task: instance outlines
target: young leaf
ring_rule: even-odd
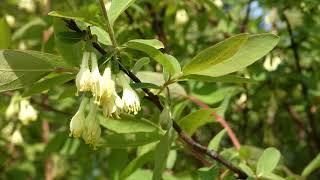
[[[269,180],[286,180],[283,178],[282,177],[270,172],[263,174],[262,177]]]
[[[239,166],[249,177],[255,177],[255,175],[253,171],[249,166],[244,163],[240,163]]]
[[[192,135],[196,130],[198,128],[210,122],[214,122],[213,118],[211,114],[216,111],[214,110],[216,109],[200,109],[202,110],[195,111],[179,120],[178,123],[184,131],[190,135]]]
[[[141,146],[147,144],[158,141],[160,140],[161,136],[159,133],[153,132],[140,132],[138,133],[131,133],[119,134],[113,133],[115,134],[109,134],[101,138],[103,138],[103,139],[101,143],[101,146],[104,146],[114,148],[124,148]]]
[[[6,18],[1,18],[0,21],[0,49],[6,49],[10,47],[11,41],[11,31],[9,26],[6,20],[4,19]]]
[[[150,59],[147,57],[142,57],[144,58],[139,59],[135,64],[131,71],[135,74],[139,71],[140,71],[141,68],[146,65],[150,63]]]
[[[136,1],[134,0],[112,0],[110,8],[108,12],[108,17],[111,25],[112,27],[114,23],[119,16],[131,5]]]
[[[256,174],[259,176],[265,175],[272,172],[276,167],[280,159],[280,152],[276,149],[271,147],[266,149],[261,156],[258,161],[257,166]]]
[[[227,129],[224,129],[221,131],[209,142],[208,149],[211,149],[215,151],[218,151],[220,143],[222,139],[225,135],[227,131],[225,130]]]
[[[162,173],[166,166],[168,154],[169,154],[170,149],[174,136],[174,131],[173,129],[169,129],[164,136],[163,135],[155,150],[154,162],[155,160],[154,167],[153,175],[152,179],[155,180],[161,180],[162,178]]]
[[[319,153],[316,157],[316,158],[313,159],[304,169],[302,173],[302,176],[307,177],[315,170],[320,168],[320,155]]]
[[[203,70],[205,70],[232,57],[246,42],[248,39],[249,35],[247,34],[239,34],[241,35],[234,36],[223,41],[217,44],[202,51],[192,59],[189,63],[184,66],[183,71],[184,74],[193,74]]]
[[[126,47],[127,45],[129,48],[144,52],[145,53],[147,54],[156,61],[161,64],[164,68],[169,74],[171,76],[175,75],[175,74],[179,73],[180,65],[179,64],[176,59],[164,54],[159,50],[154,47],[149,45],[149,43],[145,44],[145,42],[141,41],[142,40],[138,41],[133,40],[126,43]],[[179,67],[177,67],[177,63],[178,65]]]
[[[90,29],[92,34],[97,36],[99,42],[105,45],[110,45],[112,44],[110,38],[109,34],[104,30],[102,28],[95,26],[94,26],[90,27]]]
[[[185,74],[192,74],[205,75],[215,77],[226,75],[242,69],[252,64],[256,61],[261,58],[273,49],[277,44],[279,40],[278,36],[271,34],[260,34],[256,35],[250,35],[247,41],[243,43],[237,51],[233,55],[228,58],[221,61],[213,65],[208,66],[200,71],[194,71],[188,63],[187,67],[189,68],[183,70]]]
[[[100,122],[101,125],[108,129],[117,133],[129,133],[148,132],[156,132],[154,131],[160,132],[160,128],[154,124],[150,121],[145,119],[137,119],[136,117],[128,115],[125,115],[121,116],[121,119],[113,119],[102,116],[99,116]]]
[[[32,51],[5,50],[1,50],[0,53],[0,92],[11,90],[18,89],[28,86],[37,81],[46,75],[54,70],[58,67],[64,67],[65,65],[60,57],[49,54]]]

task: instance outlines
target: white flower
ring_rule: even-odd
[[[15,18],[14,16],[7,14],[6,13],[5,18],[7,22],[10,27],[14,27],[16,23]]]
[[[177,25],[182,25],[186,24],[189,20],[189,17],[186,11],[187,10],[182,9],[180,11],[179,9],[176,13],[175,21]]]
[[[214,4],[218,7],[220,8],[223,7],[223,3],[222,0],[214,0]]]
[[[275,71],[281,63],[281,60],[279,56],[273,57],[272,57],[269,55],[268,55],[265,60],[263,65],[266,70],[271,71]]]
[[[108,117],[111,117],[116,116],[114,117],[119,118],[119,114],[122,110],[124,106],[124,102],[122,100],[114,90],[114,93],[108,100],[103,102],[103,111],[104,115]]]
[[[15,117],[17,114],[18,116],[19,110],[19,103],[20,97],[16,92],[11,99],[10,103],[7,108],[5,114],[6,119],[9,119]]]
[[[93,52],[91,55],[92,69],[92,84],[91,91],[93,95],[95,98],[94,102],[98,104],[100,104],[100,102],[102,94],[102,89],[101,85],[103,85],[100,83],[102,78],[101,74],[100,74],[96,56]]]
[[[88,98],[83,98],[81,102],[80,106],[78,110],[71,120],[70,123],[70,136],[77,138],[81,137],[82,133],[84,129],[85,115],[85,108],[88,102]]]
[[[96,119],[96,115],[98,106],[91,100],[90,109],[89,113],[86,119],[85,120],[85,126],[84,130],[82,134],[82,138],[83,138],[86,144],[91,144],[95,149],[95,147],[99,140],[101,134],[101,130],[100,126],[99,121],[100,120]]]
[[[36,120],[37,118],[38,113],[33,107],[28,100],[24,99],[20,101],[20,109],[18,117],[21,122],[25,125],[29,124],[31,122]]]
[[[136,92],[130,87],[129,82],[129,81],[122,72],[120,72],[117,77],[118,77],[120,84],[123,88],[123,91],[122,100],[124,104],[124,106],[123,108],[125,112],[130,113],[137,114],[140,109],[141,109],[140,105],[140,101],[138,96]]]
[[[22,144],[23,142],[23,138],[19,129],[16,129],[10,137],[10,142],[14,144]]]
[[[86,52],[84,52],[82,62],[80,67],[80,71],[78,73],[76,77],[76,85],[79,92],[85,91],[89,91],[91,90],[92,82],[91,74],[88,63],[90,57],[90,53]]]
[[[100,101],[98,102],[103,102],[108,101],[109,98],[114,95],[115,89],[115,83],[112,79],[112,74],[110,66],[107,66],[105,69],[105,70],[102,77],[100,79]]]
[[[32,0],[20,0],[19,5],[18,3],[18,7],[21,9],[24,9],[29,12],[34,12],[36,7],[35,6],[35,2]]]

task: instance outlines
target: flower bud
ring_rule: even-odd
[[[84,52],[82,62],[80,67],[80,71],[78,73],[76,77],[76,84],[78,91],[82,92],[83,91],[90,91],[91,89],[92,83],[92,79],[91,74],[88,63],[90,55],[90,53],[86,52]]]
[[[84,129],[85,115],[85,108],[88,102],[88,98],[86,98],[84,97],[81,102],[80,106],[78,110],[71,120],[70,123],[70,136],[77,138],[81,137],[82,133]]]
[[[31,122],[36,120],[37,118],[38,113],[33,107],[28,100],[24,99],[20,101],[20,109],[18,117],[21,122],[25,125],[29,124]]]
[[[93,100],[91,100],[90,109],[89,113],[86,119],[85,120],[85,129],[82,134],[82,138],[83,138],[86,144],[91,144],[95,149],[95,147],[99,140],[101,134],[101,130],[99,121],[100,120],[96,119],[96,115],[98,106],[95,104]]]
[[[123,88],[123,91],[122,100],[124,104],[124,106],[123,108],[125,112],[130,113],[136,114],[141,110],[139,97],[138,96],[136,92],[131,88],[129,84],[129,80],[127,79],[126,78],[123,72],[119,72],[117,77],[118,77],[120,84]]]

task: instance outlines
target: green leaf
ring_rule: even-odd
[[[166,166],[167,160],[172,142],[174,137],[174,131],[172,128],[168,130],[164,136],[162,136],[160,141],[157,145],[155,150],[154,163],[153,177],[151,178],[154,180],[161,180],[162,178],[162,173]]]
[[[184,74],[193,74],[203,70],[205,70],[232,57],[246,42],[248,40],[249,36],[248,34],[241,34],[229,38],[217,44],[202,51],[192,59],[189,63],[184,66],[183,71]]]
[[[226,132],[226,129],[224,129],[221,131],[209,142],[208,149],[211,149],[215,151],[218,151],[220,143],[222,139],[226,134],[227,130]]]
[[[320,155],[319,153],[316,157],[316,158],[313,159],[304,169],[302,173],[302,176],[307,177],[314,171],[315,171],[315,170],[320,168]]]
[[[162,86],[165,81],[164,82],[163,76],[161,73],[146,71],[141,71],[136,74],[139,79],[144,83],[150,83],[154,84],[158,86]],[[185,90],[181,85],[177,83],[173,83],[168,86],[172,98],[179,98],[183,97],[187,95]],[[166,91],[162,92],[165,93],[166,93]]]
[[[215,82],[232,83],[237,83],[241,84],[246,83],[256,83],[258,82],[252,79],[241,77],[233,75],[227,75],[216,77],[208,76],[204,75],[190,74],[192,75],[187,75],[180,78],[181,81],[188,80],[193,80],[207,82]]]
[[[89,6],[91,7],[87,7],[74,12],[74,11],[63,12],[57,11],[53,11],[47,14],[50,16],[67,19],[72,19],[78,21],[84,22],[89,24],[92,25],[100,27],[104,27],[102,22],[97,13],[98,9],[99,8],[95,7]]]
[[[126,180],[148,180],[152,179],[152,171],[150,170],[144,169],[140,169],[138,170],[127,178]]]
[[[90,28],[92,34],[97,36],[99,42],[105,45],[110,45],[112,44],[110,38],[109,34],[104,30],[102,28],[95,26],[91,27]]]
[[[0,92],[22,88],[30,85],[37,81],[49,73],[60,67],[64,67],[65,65],[60,57],[54,55],[32,51],[7,50],[0,50]]]
[[[128,115],[123,115],[122,114],[121,119],[113,119],[103,116],[99,116],[100,124],[106,128],[114,132],[119,133],[129,133],[148,132],[156,132],[154,131],[160,132],[160,128],[156,125],[151,122],[151,121],[144,119],[139,119],[134,116]]]
[[[55,40],[55,44],[58,51],[65,61],[67,63],[70,65],[75,66],[79,66],[80,63],[82,58],[82,49],[84,49],[84,44],[81,40],[77,43],[69,44],[71,43],[64,43],[69,40],[67,40],[60,36],[59,38],[58,35],[61,32],[67,32],[69,31],[63,21],[58,19],[55,19],[54,22]]]
[[[175,74],[179,73],[180,66],[176,59],[171,56],[164,54],[159,50],[148,44],[143,43],[145,42],[132,40],[132,41],[127,42],[126,45],[130,48],[141,51],[147,54],[156,61],[162,65],[164,69],[168,72],[170,76],[174,76]]]
[[[157,85],[150,83],[134,83],[130,85],[132,86],[131,87],[134,89],[140,89],[144,88],[153,89],[161,89],[161,87]]]
[[[13,41],[16,41],[20,39],[24,39],[25,41],[25,38],[30,36],[30,34],[37,34],[35,35],[39,36],[39,32],[43,32],[47,24],[46,23],[43,19],[39,18],[35,18],[30,21],[22,26],[13,33],[12,38]]]
[[[119,16],[131,5],[136,1],[134,0],[112,0],[110,8],[108,12],[108,17],[111,25],[112,27],[114,23]]]
[[[124,148],[141,146],[147,144],[158,141],[160,140],[161,136],[159,133],[153,132],[141,132],[137,133],[129,133],[119,134],[113,133],[115,134],[109,134],[102,137],[103,139],[101,145],[102,146],[104,146],[114,148]]]
[[[135,63],[135,64],[131,71],[135,74],[139,71],[140,71],[142,67],[150,63],[150,59],[148,57],[144,57],[140,59]]]
[[[0,49],[6,49],[10,47],[11,41],[11,31],[9,26],[6,20],[4,19],[6,18],[1,18],[0,21]]]
[[[200,127],[208,123],[213,122],[214,122],[214,120],[212,116],[212,113],[215,112],[215,109],[202,109],[191,113],[179,120],[178,119],[178,123],[184,131],[190,135],[191,135]]]
[[[156,39],[135,39],[133,40],[128,41],[130,42],[134,42],[138,43],[143,44],[154,47],[156,49],[163,49],[164,47],[163,43],[160,41]]]
[[[46,156],[54,152],[59,152],[65,143],[66,139],[67,139],[68,135],[66,131],[62,132],[59,132],[55,134],[55,135],[49,142],[45,148],[43,153],[44,155],[45,156]]]
[[[256,175],[261,176],[272,172],[276,167],[280,159],[280,153],[277,149],[270,147],[272,148],[267,148],[263,153],[259,159],[257,165]]]
[[[129,176],[134,172],[141,167],[146,163],[153,160],[154,155],[154,151],[149,151],[151,152],[148,152],[138,156],[134,159],[126,166],[122,172],[121,171],[120,179],[124,179]]]
[[[253,171],[249,166],[244,163],[240,163],[239,165],[239,169],[240,168],[250,177],[255,177],[255,175]]]
[[[207,104],[213,104],[218,103],[224,100],[228,95],[233,94],[231,95],[238,93],[241,89],[240,87],[230,86],[226,87],[222,87],[215,91],[211,91],[213,92],[209,94],[203,94],[197,93],[196,95],[196,92],[192,93],[192,97],[193,96]]]
[[[56,38],[57,38],[62,41],[66,43],[72,43],[70,44],[76,43],[82,40],[83,36],[83,34],[82,33],[74,32],[59,32],[58,34],[57,32]]]
[[[217,166],[213,166],[211,167],[205,167],[198,169],[198,171],[197,172],[200,180],[208,180],[217,179],[219,176],[219,168]]]
[[[55,86],[63,84],[75,78],[75,75],[73,74],[63,74],[52,78],[46,79],[40,82],[33,84],[29,87],[27,88],[23,94],[23,96],[30,96],[35,94],[42,93],[42,92],[47,90]]]
[[[283,178],[282,177],[270,172],[263,174],[262,177],[270,180],[286,180]]]
[[[242,69],[252,64],[256,61],[261,58],[273,49],[277,44],[279,40],[278,36],[271,34],[260,34],[256,35],[250,35],[248,39],[245,43],[241,45],[240,49],[234,54],[228,58],[213,65],[207,66],[207,68],[200,71],[194,71],[189,64],[187,66],[188,68],[186,72],[184,68],[184,73],[188,74],[192,74],[205,75],[215,77],[226,75]]]

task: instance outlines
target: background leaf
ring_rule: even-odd
[[[256,172],[258,176],[262,176],[270,173],[275,169],[280,159],[280,153],[277,149],[273,148],[267,148],[263,153],[259,159],[258,161],[257,168]]]
[[[136,1],[134,0],[112,0],[110,8],[108,12],[108,17],[111,25],[112,27],[114,23],[119,16],[131,5]]]
[[[11,41],[11,31],[9,26],[6,20],[4,19],[6,18],[0,18],[0,49],[5,49],[10,47]]]

